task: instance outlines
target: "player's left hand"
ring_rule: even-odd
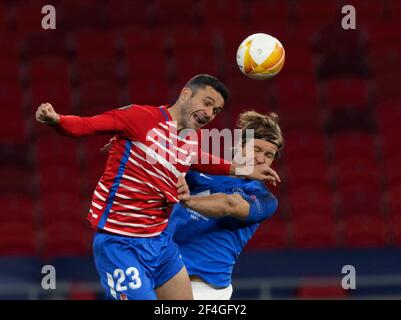
[[[176,185],[178,193],[178,199],[182,202],[188,201],[190,197],[190,193],[189,188],[186,182],[185,177],[186,176],[182,175],[178,177],[178,180]]]

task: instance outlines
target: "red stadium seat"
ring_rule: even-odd
[[[33,179],[31,172],[9,165],[1,168],[0,171],[1,178],[0,181],[0,194],[13,194],[11,193],[20,194],[30,194],[33,190]]]
[[[25,222],[23,219],[19,221],[7,222],[0,224],[0,255],[8,255],[6,256],[15,255],[32,255],[30,256],[36,255],[37,251],[37,235],[33,224],[29,222]]]
[[[382,196],[379,188],[371,185],[367,185],[363,182],[359,181],[355,181],[355,182],[351,184],[345,185],[340,189],[341,197],[341,205],[342,211],[345,216],[355,216],[363,218],[369,215],[378,217],[381,215],[382,207]]]
[[[255,81],[248,78],[242,75],[234,76],[228,78],[226,84],[228,88],[229,88],[232,100],[236,105],[242,105],[243,107],[252,108],[256,104],[261,105],[259,104],[265,105],[265,110],[268,103],[271,89],[267,83],[263,81]]]
[[[137,25],[145,25],[150,22],[150,3],[147,1],[142,1],[122,0],[118,1],[108,0],[105,5],[106,23],[109,27],[114,28],[129,26],[134,23]]]
[[[12,83],[18,83],[19,79],[20,70],[19,66],[19,62],[18,55],[12,56],[7,56],[3,57],[1,53],[0,56],[0,67],[2,71],[0,75],[0,82],[3,83],[7,83],[5,82]],[[0,41],[2,40],[0,36]]]
[[[67,221],[59,221],[45,226],[44,233],[44,245],[43,256],[47,258],[52,258],[66,256],[88,255],[90,252],[92,240],[89,226],[83,223]]]
[[[328,186],[323,187],[321,186],[308,185],[306,186],[300,185],[298,189],[293,189],[288,195],[289,206],[290,206],[292,216],[299,216],[308,214],[312,212],[328,216],[333,215],[336,203],[335,199],[332,193],[328,188]]]
[[[288,239],[287,241],[288,234],[287,225],[285,221],[281,220],[281,218],[276,216],[279,213],[275,213],[273,217],[266,221],[261,224],[254,235],[249,241],[245,249],[247,251],[267,250],[278,249],[282,249],[288,246]]]
[[[323,136],[320,131],[312,130],[304,130],[302,133],[298,132],[290,132],[286,137],[285,157],[289,159],[303,157],[307,158],[314,157],[324,160],[325,158],[326,147],[326,143]]]
[[[357,157],[350,155],[341,159],[337,160],[334,166],[335,170],[334,171],[336,176],[337,182],[339,189],[342,189],[344,186],[352,184],[356,182],[365,184],[377,187],[377,188],[381,186],[381,179],[383,175],[382,169],[376,162],[372,160],[367,157],[359,155]]]
[[[401,119],[401,100],[396,100],[392,101],[387,101],[376,105],[376,112],[378,124],[380,129],[383,133],[387,128],[399,127],[399,119]]]
[[[385,159],[387,159],[384,163],[384,174],[387,187],[390,189],[394,186],[401,185],[401,169],[400,165],[401,161],[401,153],[399,150],[398,155],[395,155],[395,154],[391,157]]]
[[[116,84],[114,80],[110,79],[105,80],[101,79],[93,79],[92,81],[83,83],[81,84],[80,93],[80,104],[82,115],[86,116],[90,116],[102,113],[122,106],[120,104],[120,86]]]
[[[388,161],[401,155],[401,140],[397,138],[401,135],[401,128],[398,126],[389,126],[389,127],[381,129],[380,139],[381,145],[381,151],[383,155],[384,161]]]
[[[314,77],[315,75],[316,63],[313,54],[309,48],[301,48],[297,46],[291,47],[282,42],[285,49],[285,63],[283,69],[283,74],[280,75],[278,79],[279,79],[291,76],[292,77],[299,77],[299,75],[303,75],[305,77]],[[312,89],[316,90],[315,85]]]
[[[160,106],[161,105],[170,103],[169,88],[166,81],[155,78],[151,79],[135,78],[131,80],[129,85],[130,87],[131,101],[136,104],[144,104]]]
[[[388,223],[388,227],[391,237],[391,239],[392,245],[399,246],[401,245],[401,216],[400,212],[401,207],[400,202],[398,199],[401,199],[399,198],[394,200],[397,201],[397,207],[393,205],[391,209],[395,210],[390,217]]]
[[[51,80],[51,84],[57,83],[68,84],[69,82],[69,64],[67,59],[56,57],[41,57],[31,60],[30,69],[30,77],[31,83],[36,83],[41,82],[47,83],[50,87],[49,83]]]
[[[103,10],[96,10],[98,4],[96,0],[83,0],[78,3],[73,0],[63,0],[62,4],[60,8],[61,13],[59,18],[61,21],[61,26],[63,30],[72,31],[78,31],[82,30],[86,28],[100,29],[105,27],[105,22],[103,16]]]
[[[343,109],[349,107],[355,107],[368,106],[370,101],[369,93],[369,89],[366,80],[347,78],[337,79],[328,81],[325,88],[325,101],[328,108],[333,110],[336,109]]]
[[[151,19],[157,21],[162,25],[167,24],[176,27],[182,26],[187,27],[192,24],[195,25],[199,22],[199,6],[191,4],[185,0],[159,0],[154,3],[151,12]]]
[[[383,73],[387,73],[393,70],[400,70],[401,66],[400,57],[401,59],[401,45],[394,42],[394,38],[388,39],[385,38],[380,40],[375,43],[371,43],[369,54],[369,61],[374,75],[379,75]],[[393,32],[397,30],[395,29]]]
[[[31,82],[31,105],[32,111],[37,109],[41,103],[45,103],[48,102],[52,104],[56,111],[62,114],[72,114],[72,90],[69,82],[58,82],[52,80],[52,78],[47,78],[42,81]]]
[[[249,16],[250,21],[265,21],[267,14],[269,17],[269,25],[271,20],[275,22],[280,20],[284,25],[288,22],[290,15],[291,8],[291,4],[287,1],[283,2],[278,0],[268,1],[257,0],[250,2],[250,18]]]
[[[385,15],[386,3],[381,1],[369,0],[362,1],[354,0],[349,1],[341,0],[339,3],[339,9],[345,5],[352,5],[356,8],[358,16],[357,15],[358,23],[365,24],[379,23],[384,21]]]
[[[31,195],[29,194],[2,194],[0,197],[0,205],[2,209],[0,213],[0,224],[13,221],[24,221],[33,225],[35,221],[36,217],[36,207]]]
[[[71,138],[59,135],[51,131],[47,131],[47,135],[44,135],[38,138],[36,147],[37,149],[36,155],[38,170],[46,171],[46,167],[50,165],[57,165],[61,167],[66,167],[78,169],[78,141]]]
[[[364,216],[352,216],[345,218],[344,222],[345,226],[344,235],[344,243],[347,247],[354,248],[381,247],[388,245],[388,231],[384,219],[380,217]]]
[[[316,106],[318,103],[318,93],[317,82],[315,78],[311,76],[300,76],[282,77],[278,76],[277,81],[277,96],[278,104],[287,104],[288,101],[301,100],[308,102],[312,106]]]
[[[293,245],[297,248],[331,248],[337,246],[336,231],[336,223],[332,214],[323,212],[309,212],[311,213],[300,215],[294,214],[292,219],[293,233]]]
[[[190,48],[178,48],[174,49],[174,56],[178,81],[181,82],[181,81],[186,82],[196,74],[205,73],[215,75],[219,75],[219,65],[216,59],[216,56],[214,51],[207,48],[188,47]]]
[[[0,142],[5,143],[24,143],[26,139],[26,121],[25,116],[23,112],[21,104],[22,96],[20,89],[17,84],[13,84],[5,82],[0,84],[0,105],[7,106],[7,117],[0,117]],[[10,121],[11,118],[14,121]]]
[[[231,21],[240,22],[244,17],[244,8],[245,4],[239,0],[234,0],[230,1],[226,0],[216,2],[212,0],[201,0],[201,15],[203,19],[204,25],[212,24],[218,21]]]
[[[377,140],[375,135],[369,133],[355,132],[349,133],[341,133],[334,135],[332,139],[333,151],[334,158],[338,161],[347,157],[354,158],[365,158],[374,162],[377,156],[378,146]]]
[[[287,176],[286,181],[289,190],[293,190],[305,185],[312,186],[321,187],[319,186],[325,187],[329,186],[331,182],[331,170],[327,163],[321,159],[313,157],[303,157],[296,159],[288,159],[287,164]]]
[[[42,12],[42,7],[48,4],[48,2],[44,0],[39,0],[37,1],[20,1],[16,3],[14,16],[15,18],[15,27],[17,32],[22,35],[44,32],[43,31],[41,23],[43,16]]]
[[[37,57],[49,58],[62,57],[67,58],[68,54],[66,44],[67,42],[65,34],[62,30],[56,29],[49,32],[42,32],[34,33],[24,38],[21,49],[24,56],[33,59]],[[39,26],[41,24],[40,20],[36,22]]]
[[[296,19],[299,24],[301,24],[306,21],[320,27],[320,26],[324,25],[333,20],[336,16],[335,12],[339,12],[336,2],[325,2],[327,3],[312,1],[314,0],[305,0],[296,3],[295,10]]]
[[[117,35],[111,32],[107,32],[95,30],[93,31],[82,31],[78,33],[75,38],[75,48],[77,56],[78,61],[89,61],[93,59],[102,60],[113,60],[117,58],[116,53],[116,47]]]
[[[346,298],[347,294],[345,290],[342,287],[338,286],[325,285],[325,286],[316,285],[305,281],[305,283],[298,289],[297,293],[297,297],[301,299],[342,299]]]
[[[46,194],[55,190],[62,192],[69,193],[80,192],[82,188],[82,180],[80,172],[77,168],[64,166],[60,166],[60,164],[51,164],[42,167],[39,176],[39,186],[42,193]]]
[[[78,214],[79,215],[87,210],[82,207],[81,199],[78,192],[70,193],[66,193],[61,190],[54,190],[52,193],[42,194],[41,200],[42,204],[43,211],[47,211],[47,214],[52,214],[52,212],[65,212],[66,209],[69,209],[72,213],[70,214]]]
[[[389,72],[377,74],[374,79],[375,93],[376,100],[379,102],[388,101],[399,100],[401,99],[401,95],[398,84],[401,80],[401,75],[399,71],[390,70]]]
[[[277,112],[280,118],[280,125],[283,130],[288,133],[290,131],[301,131],[313,129],[317,131],[322,130],[324,117],[317,103],[310,101],[306,101],[302,99],[285,100],[278,103],[278,107]]]

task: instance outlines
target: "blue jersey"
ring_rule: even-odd
[[[239,193],[250,205],[250,214],[245,221],[231,217],[213,218],[204,216],[195,211],[176,204],[169,219],[169,223],[166,232],[173,234],[173,239],[177,244],[184,263],[190,275],[198,276],[207,283],[217,288],[224,288],[230,285],[232,271],[239,255],[248,241],[253,235],[261,222],[272,215],[276,211],[278,204],[277,200],[261,181],[251,180],[226,176],[218,176],[208,175],[194,171],[188,171],[186,179],[192,195],[206,195],[216,193],[224,193],[228,194]]]

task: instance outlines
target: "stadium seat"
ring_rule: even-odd
[[[383,165],[384,170],[384,175],[387,188],[391,189],[394,186],[400,185],[401,183],[401,169],[400,165],[401,157],[401,152],[398,152],[398,154],[394,154],[390,157],[386,157],[386,160]]]
[[[236,105],[241,105],[248,108],[254,108],[254,105],[265,105],[265,109],[267,109],[266,107],[269,103],[269,98],[271,90],[269,85],[263,81],[256,81],[247,78],[242,75],[234,76],[228,78],[226,82],[227,87],[229,88],[232,100]]]
[[[336,109],[343,109],[349,107],[355,107],[368,106],[370,102],[368,83],[365,80],[348,78],[340,78],[338,79],[334,79],[326,82],[324,94],[325,98],[325,103],[328,108],[333,110]]]
[[[59,15],[60,23],[60,27],[67,31],[80,31],[84,29],[99,29],[104,28],[106,24],[103,15],[103,10],[99,9],[96,0],[84,0],[79,2],[79,5],[76,1],[70,0],[63,0],[62,4],[60,7],[61,14]],[[94,10],[95,7],[98,10]]]
[[[55,190],[46,194],[41,194],[41,198],[42,210],[51,215],[54,212],[65,212],[66,208],[73,212],[70,214],[75,214],[82,215],[80,214],[87,211],[82,207],[81,198],[78,192],[71,193],[67,193],[62,190]]]
[[[52,30],[49,32],[43,32],[34,33],[25,37],[22,42],[21,47],[22,55],[28,59],[32,59],[40,57],[45,59],[46,58],[52,59],[56,57],[62,58],[67,58],[68,54],[67,48],[66,44],[67,42],[65,34],[61,29],[57,29],[57,22],[56,25],[56,30]],[[36,23],[37,25],[41,25],[40,19]]]
[[[155,78],[152,79],[134,78],[130,80],[129,86],[131,101],[136,104],[144,104],[160,106],[171,102],[169,88],[166,81]]]
[[[300,215],[294,214],[292,216],[292,221],[293,233],[292,237],[293,241],[293,246],[296,248],[331,248],[336,247],[337,243],[336,234],[336,223],[333,216],[330,212],[309,212],[309,213]]]
[[[391,101],[386,101],[382,103],[377,104],[375,109],[376,111],[378,125],[380,129],[384,131],[389,128],[398,127],[399,125],[399,120],[401,117],[401,100],[389,100]]]
[[[297,24],[303,24],[304,21],[308,21],[311,25],[312,21],[314,25],[320,27],[324,25],[333,20],[336,16],[334,13],[339,11],[336,2],[325,2],[327,3],[312,1],[314,0],[305,0],[296,3],[294,9],[295,17]]]
[[[354,216],[346,217],[344,221],[345,228],[344,233],[344,243],[347,247],[352,248],[363,248],[382,247],[387,245],[389,240],[388,237],[389,233],[386,226],[387,226],[383,218],[365,215],[361,216]]]
[[[338,188],[341,189],[346,186],[357,182],[363,183],[380,188],[382,182],[383,172],[382,167],[368,157],[361,155],[357,156],[349,155],[341,159],[337,160],[334,164],[334,171]],[[340,153],[338,157],[341,158]]]
[[[32,59],[30,63],[29,74],[30,72],[30,80],[31,84],[39,83],[46,83],[50,86],[49,82],[53,85],[54,83],[67,84],[69,83],[69,65],[68,60],[63,58],[57,57],[37,57],[39,58]]]
[[[338,161],[347,158],[364,158],[373,162],[377,159],[378,143],[375,135],[369,133],[357,132],[348,132],[346,133],[339,133],[332,136],[332,140],[333,154],[334,159]]]
[[[33,190],[33,181],[31,172],[27,171],[26,169],[22,169],[9,164],[9,165],[2,167],[0,170],[1,177],[0,182],[0,194],[14,194],[12,193],[21,194],[30,194]]]
[[[187,1],[183,0],[158,0],[153,3],[150,9],[150,19],[153,21],[158,21],[161,25],[165,25],[172,26],[176,28],[182,27],[186,27],[199,24],[200,20],[199,4],[195,2],[190,5]]]
[[[376,75],[374,80],[375,92],[375,99],[379,102],[388,101],[401,100],[401,95],[398,84],[401,80],[401,71],[391,70],[385,73],[381,73]]]
[[[0,84],[0,104],[3,106],[7,106],[7,117],[1,117],[0,122],[0,143],[11,143],[20,144],[26,142],[26,135],[27,125],[25,116],[21,105],[22,103],[22,94],[17,84],[14,84],[5,82]],[[10,122],[10,118],[14,120]]]
[[[323,129],[323,119],[324,119],[322,111],[317,103],[297,98],[295,98],[291,100],[278,101],[277,109],[276,111],[280,118],[280,127],[287,133],[291,131],[295,131],[314,130],[319,131]]]
[[[133,26],[131,25],[133,24],[142,26],[150,24],[150,2],[142,0],[140,1],[125,0],[121,0],[117,2],[112,0],[107,0],[105,4],[105,19],[106,25],[110,28],[117,28]]]
[[[2,71],[0,75],[0,82],[3,83],[18,83],[19,79],[20,71],[18,55],[12,56],[5,56],[3,57],[1,53],[0,56],[0,67]],[[1,36],[0,37],[0,41],[2,41]]]
[[[120,104],[120,87],[114,80],[110,79],[94,79],[91,81],[82,83],[80,87],[80,105],[81,111],[83,116],[90,116],[99,114],[110,110],[115,108],[122,107]]]
[[[396,138],[399,137],[401,133],[401,128],[398,126],[390,126],[381,129],[380,136],[380,140],[381,150],[384,160],[387,161],[397,157],[401,155],[401,140]]]
[[[310,157],[315,157],[324,160],[325,158],[326,146],[326,142],[323,136],[320,131],[315,130],[304,130],[302,133],[298,132],[291,132],[286,135],[286,145],[284,154],[287,159],[303,157],[309,158]]]
[[[19,1],[15,3],[14,13],[15,21],[14,20],[16,32],[23,36],[26,35],[43,32],[41,23],[43,16],[42,12],[42,7],[48,4],[48,2],[44,0],[40,0],[36,1]]]
[[[269,23],[278,21],[283,23],[285,26],[289,21],[291,10],[291,3],[286,1],[284,2],[275,0],[269,1],[256,0],[250,2],[250,14],[249,19],[251,22],[258,21],[263,21],[266,19],[266,15],[274,12],[274,14],[271,14],[269,18]]]
[[[316,79],[311,75],[307,76],[303,75],[299,75],[295,76],[278,76],[276,84],[277,89],[276,98],[279,104],[287,104],[289,100],[292,102],[295,100],[302,100],[311,104],[311,106],[316,106],[318,103],[318,85]]]
[[[299,186],[319,186],[326,187],[330,185],[331,181],[331,169],[323,159],[312,157],[301,157],[297,159],[288,159],[287,164],[287,176],[286,181],[289,191],[299,188]]]
[[[52,76],[48,78],[44,78],[40,81],[31,81],[31,105],[30,107],[33,112],[35,110],[41,105],[39,104],[48,102],[52,104],[56,111],[62,114],[72,114],[72,90],[69,81],[61,81],[59,82],[56,80],[53,81]]]
[[[322,286],[306,282],[297,290],[297,297],[300,299],[345,299],[347,295],[346,291],[342,287],[333,285],[331,286]]]
[[[90,31],[87,30],[76,33],[75,40],[75,48],[78,61],[88,61],[92,59],[103,60],[113,60],[117,58],[116,53],[116,48],[117,46],[116,41],[118,40],[117,33],[94,30]]]
[[[6,194],[2,193],[0,197],[0,203],[2,210],[0,213],[0,224],[13,221],[24,221],[33,225],[35,223],[36,215],[36,207],[34,201],[30,193],[18,193]]]
[[[242,1],[238,0],[229,1],[227,0],[216,2],[212,0],[202,0],[200,9],[202,21],[204,25],[212,24],[216,21],[220,21],[241,22],[244,18],[244,7],[245,5]]]
[[[42,255],[46,258],[52,258],[64,256],[76,256],[89,254],[92,241],[91,237],[90,228],[89,226],[82,222],[63,221],[61,220],[45,226],[44,233],[44,247]]]
[[[382,196],[380,190],[377,186],[367,185],[361,181],[357,181],[345,185],[339,190],[340,194],[342,212],[344,216],[355,216],[361,218],[365,217],[369,215],[378,217],[381,216],[382,210]]]
[[[298,189],[294,189],[289,192],[288,197],[289,204],[291,211],[291,215],[295,217],[296,216],[306,215],[313,212],[321,215],[330,216],[334,214],[334,210],[336,207],[336,200],[333,194],[330,190],[328,186],[305,185],[307,186],[300,185]]]
[[[287,248],[288,244],[288,230],[286,222],[281,219],[280,217],[276,216],[280,212],[276,212],[274,216],[261,224],[254,235],[250,240],[245,248],[246,251],[271,250]]]
[[[49,164],[40,168],[42,169],[39,173],[39,185],[40,191],[44,194],[46,194],[56,190],[67,193],[79,193],[82,188],[82,181],[79,169],[80,168],[67,166],[62,166],[59,164]]]
[[[34,226],[31,222],[26,222],[22,220],[17,221],[7,222],[0,224],[0,255],[14,256],[18,255],[19,256],[32,256],[36,255],[37,251],[37,235]]]

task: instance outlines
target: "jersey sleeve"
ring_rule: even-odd
[[[191,164],[191,169],[204,173],[208,174],[217,175],[229,175],[230,173],[231,162],[225,160],[215,156],[207,152],[202,150],[202,144],[203,138],[202,133],[199,129],[198,133],[199,141],[197,152],[197,156],[196,163]]]
[[[278,205],[277,198],[273,194],[269,193],[262,195],[255,194],[251,193],[241,194],[244,200],[245,200],[250,204],[249,214],[245,221],[251,223],[256,223],[261,222],[266,219],[271,217],[277,209]]]
[[[102,114],[89,117],[84,117],[69,115],[60,116],[60,120],[56,128],[62,134],[73,137],[84,137],[105,134],[121,134],[121,133],[129,135],[132,139],[136,137],[138,125],[143,124],[144,112],[140,106],[130,106],[124,108],[116,109],[108,111]]]

